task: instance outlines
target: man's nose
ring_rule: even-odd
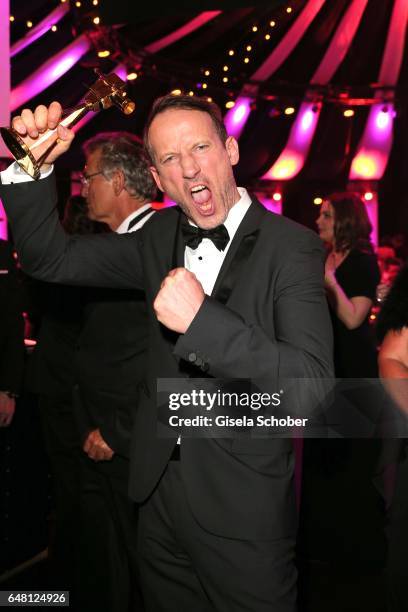
[[[193,155],[187,155],[182,157],[181,162],[182,171],[185,178],[194,178],[200,171],[200,167]]]

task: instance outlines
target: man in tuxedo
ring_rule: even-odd
[[[290,439],[255,439],[247,435],[231,439],[190,438],[157,426],[156,385],[159,378],[182,378],[191,373],[226,379],[237,378],[275,379],[330,376],[332,372],[331,331],[323,285],[323,249],[315,234],[282,217],[268,213],[245,189],[237,188],[232,169],[239,157],[236,139],[227,136],[218,107],[200,98],[170,95],[156,101],[146,127],[145,142],[152,161],[151,170],[158,186],[180,205],[155,216],[137,235],[69,240],[51,213],[55,196],[50,164],[69,147],[73,135],[58,125],[59,144],[45,157],[43,180],[16,185],[5,184],[19,180],[13,167],[2,174],[1,198],[9,212],[23,264],[38,276],[63,282],[123,287],[145,287],[149,309],[149,345],[146,391],[136,411],[131,448],[130,495],[140,504],[139,549],[143,590],[148,611],[222,611],[293,612],[296,598],[294,556],[296,514],[293,484],[293,451]],[[53,102],[49,109],[40,108],[14,119],[13,126],[29,144],[48,127],[55,127],[60,119],[60,106]],[[43,207],[34,205],[41,198]]]
[[[75,391],[74,411],[80,432],[81,444],[86,455],[82,456],[80,474],[81,539],[79,543],[78,570],[78,585],[80,610],[142,610],[137,577],[137,515],[135,505],[128,497],[129,465],[129,441],[133,419],[145,373],[147,338],[147,310],[143,291],[135,289],[84,288],[83,314],[76,358],[77,384]],[[82,179],[82,194],[87,200],[89,218],[106,223],[112,231],[121,234],[138,231],[154,213],[151,203],[157,193],[141,142],[136,136],[123,132],[99,133],[84,144],[86,163]],[[106,190],[106,176],[112,180],[112,190]]]
[[[6,240],[0,240],[0,427],[9,426],[14,416],[16,398],[20,392],[22,383],[24,363],[24,322],[22,312],[23,306],[21,297],[21,289],[17,280],[17,269],[11,246]]]

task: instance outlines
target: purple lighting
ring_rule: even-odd
[[[284,180],[288,180],[297,175],[302,168],[309,151],[321,110],[321,102],[315,103],[303,102],[291,129],[287,145],[277,160],[261,179]]]
[[[387,109],[382,109],[380,113],[377,114],[376,119],[376,128],[379,130],[383,130],[387,128],[391,120],[391,119],[388,107],[385,108]]]
[[[395,114],[394,105],[390,103],[386,105],[387,111],[385,113],[385,108],[383,103],[372,105],[366,125],[365,130],[356,154],[352,162],[349,178],[352,180],[361,179],[371,179],[378,180],[382,178],[387,164],[392,144],[393,136],[393,121]]]
[[[307,132],[310,128],[312,124],[314,114],[312,109],[310,109],[305,112],[301,120],[301,123],[300,127],[303,132]]]
[[[50,28],[61,20],[69,10],[69,3],[62,3],[33,28],[21,39],[11,46],[10,53],[12,58],[36,40],[48,32]]]
[[[69,45],[62,50],[46,62],[26,79],[11,91],[11,98],[10,105],[12,112],[40,93],[51,85],[71,68],[88,50],[90,46],[90,42],[85,35],[81,35]]]
[[[235,106],[226,113],[224,120],[228,135],[232,136],[238,139],[244,127],[251,110],[252,99],[248,97],[239,97],[236,102]]]

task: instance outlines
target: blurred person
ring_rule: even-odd
[[[53,501],[49,551],[51,584],[56,588],[71,590],[71,596],[74,601],[74,569],[77,563],[77,544],[79,523],[80,459],[81,450],[79,433],[73,409],[73,390],[77,380],[76,357],[79,338],[82,325],[84,292],[82,288],[42,282],[27,278],[24,283],[28,299],[30,320],[38,329],[36,346],[28,363],[27,374],[27,386],[31,392],[37,394],[45,445],[49,459],[52,478]],[[69,235],[93,234],[105,231],[105,227],[88,219],[86,200],[78,195],[68,199],[61,224]]]
[[[382,265],[380,265],[381,275],[380,283],[377,287],[377,291],[376,293],[378,302],[382,302],[385,298],[387,294],[394,282],[402,266],[403,262],[400,258],[394,257],[388,257],[382,260]]]
[[[23,305],[21,288],[18,280],[16,263],[11,245],[6,240],[0,240],[0,427],[6,427],[11,424],[15,411],[16,399],[21,391],[24,366],[24,332]]]
[[[405,422],[408,417],[408,265],[400,271],[386,298],[378,318],[377,331],[381,346],[378,356],[380,376],[384,380],[385,386],[394,401],[405,417]],[[408,548],[408,464],[407,439],[395,440],[393,447],[394,455],[397,461],[397,468],[393,494],[389,510],[387,527],[386,531],[388,539],[387,572],[388,606],[388,612],[403,612],[408,609],[408,598],[407,585],[408,573],[406,559]]]
[[[141,610],[137,564],[137,514],[135,506],[128,496],[129,466],[129,443],[140,392],[144,383],[147,339],[147,312],[144,292],[134,289],[85,288],[82,323],[76,358],[77,370],[77,386],[75,396],[75,411],[84,453],[81,459],[81,538],[78,565],[81,609],[111,611],[132,609]],[[157,192],[141,143],[137,137],[125,132],[103,132],[86,141],[83,147],[86,159],[82,182],[82,194],[87,203],[89,217],[96,221],[106,223],[112,232],[119,234],[137,232],[154,214],[151,203]],[[112,182],[112,189],[105,189],[108,179]]]
[[[370,312],[376,298],[376,289],[380,279],[379,269],[370,237],[372,229],[364,203],[360,195],[350,192],[337,192],[328,196],[321,205],[317,226],[320,237],[327,247],[325,270],[325,284],[334,333],[334,361],[336,378],[340,379],[336,386],[331,416],[339,430],[338,439],[307,440],[305,444],[304,467],[304,484],[302,497],[301,540],[308,557],[321,559],[333,565],[340,564],[350,565],[364,562],[383,563],[385,543],[382,534],[384,516],[381,497],[373,482],[381,446],[379,439],[349,439],[358,436],[358,420],[354,432],[349,432],[359,411],[365,420],[368,414],[372,427],[370,435],[373,437],[378,417],[368,381],[366,387],[349,383],[347,379],[374,378],[378,377],[376,343],[369,321]],[[348,424],[348,419],[352,421],[346,433],[342,433],[342,424]]]

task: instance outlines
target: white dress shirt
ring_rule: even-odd
[[[151,204],[147,204],[134,211],[125,219],[122,222],[115,231],[116,233],[120,234],[127,233],[131,233],[141,228],[144,224],[155,212],[151,207]],[[152,213],[144,215],[142,219],[133,225],[129,231],[128,229],[129,223],[140,215],[149,208],[151,208],[151,212]]]
[[[238,187],[241,198],[230,210],[224,224],[228,232],[230,239],[224,251],[219,251],[212,241],[208,238],[204,238],[196,249],[186,246],[184,257],[184,263],[187,270],[193,272],[203,287],[204,291],[207,295],[211,295],[214,286],[218,275],[224,260],[235,234],[251,203],[251,200],[245,188]]]
[[[10,184],[26,182],[33,181],[34,179],[24,171],[20,167],[17,162],[13,162],[5,171],[0,172],[1,184]],[[53,170],[52,164],[49,169],[45,172],[41,172],[41,178],[46,178],[51,174]]]

